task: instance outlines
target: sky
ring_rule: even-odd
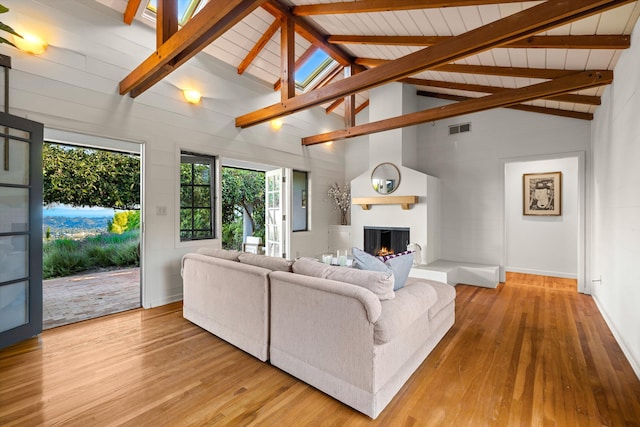
[[[111,217],[115,214],[115,209],[96,207],[89,208],[89,207],[78,208],[66,205],[58,205],[54,207],[49,207],[45,206],[43,210],[43,217],[89,217],[93,218],[98,217]]]

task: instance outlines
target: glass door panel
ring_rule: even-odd
[[[0,348],[4,347],[39,334],[42,330],[42,150],[43,128],[42,124],[0,112]]]

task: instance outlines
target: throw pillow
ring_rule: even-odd
[[[326,268],[322,278],[338,281],[358,286],[365,288],[371,291],[381,300],[393,299],[395,297],[394,288],[394,276],[390,271],[380,272],[363,270],[345,267],[331,266]]]
[[[275,257],[263,255],[259,255],[250,253],[241,253],[239,256],[239,260],[241,263],[248,264],[268,269],[274,271],[281,271],[290,272],[293,270],[291,268],[292,262],[282,258]]]
[[[197,252],[199,254],[228,260],[233,261],[239,261],[239,256],[242,252],[235,250],[229,250],[213,248],[204,247],[198,249]]]
[[[408,252],[401,255],[389,258],[383,263],[392,270],[395,280],[395,285],[394,290],[397,290],[401,288],[405,285],[411,269],[413,265],[414,257],[412,252]]]
[[[360,249],[353,247],[352,251],[354,259],[354,267],[362,270],[381,271],[389,271],[393,273],[394,279],[394,291],[402,288],[405,284],[413,264],[413,254],[410,250],[398,254],[381,257],[376,257]]]

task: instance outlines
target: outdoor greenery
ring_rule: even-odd
[[[127,154],[47,143],[43,144],[43,198],[46,205],[57,203],[90,207],[97,206],[118,209],[136,209],[140,204],[140,160],[138,156]]]
[[[72,275],[82,271],[100,268],[119,267],[131,267],[139,265],[138,245],[139,239],[139,230],[125,232],[121,234],[103,234],[86,238],[82,240],[60,239],[43,242],[43,279]]]
[[[124,211],[122,212],[115,212],[113,220],[108,221],[107,229],[110,233],[121,234],[130,231],[136,230],[140,228],[140,211]]]
[[[212,210],[214,207],[212,201],[212,189],[211,164],[200,162],[181,162],[180,169],[180,234],[181,240],[188,240],[212,238],[214,234],[214,228]]]
[[[22,36],[16,32],[13,28],[8,25],[7,25],[2,22],[0,22],[0,30],[7,32],[15,36],[23,38],[22,37]],[[15,47],[14,43],[5,38],[0,36],[0,44],[4,43]],[[8,8],[1,4],[0,5],[0,14],[2,14],[8,12],[9,10]]]
[[[247,213],[251,223],[252,235],[260,237],[264,240],[265,232],[265,176],[264,172],[224,167],[222,171],[222,221],[223,225],[222,236],[222,247],[229,249],[241,249],[243,241],[243,212]]]

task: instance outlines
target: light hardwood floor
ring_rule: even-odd
[[[137,310],[45,331],[41,337],[0,351],[0,426],[63,425],[129,425],[133,426],[240,425],[315,426],[319,425],[442,426],[640,426],[640,383],[589,296],[578,294],[572,286],[541,278],[510,275],[506,284],[494,289],[457,285],[456,324],[378,418],[375,422],[285,373],[250,356],[183,319],[179,303],[150,310]]]

